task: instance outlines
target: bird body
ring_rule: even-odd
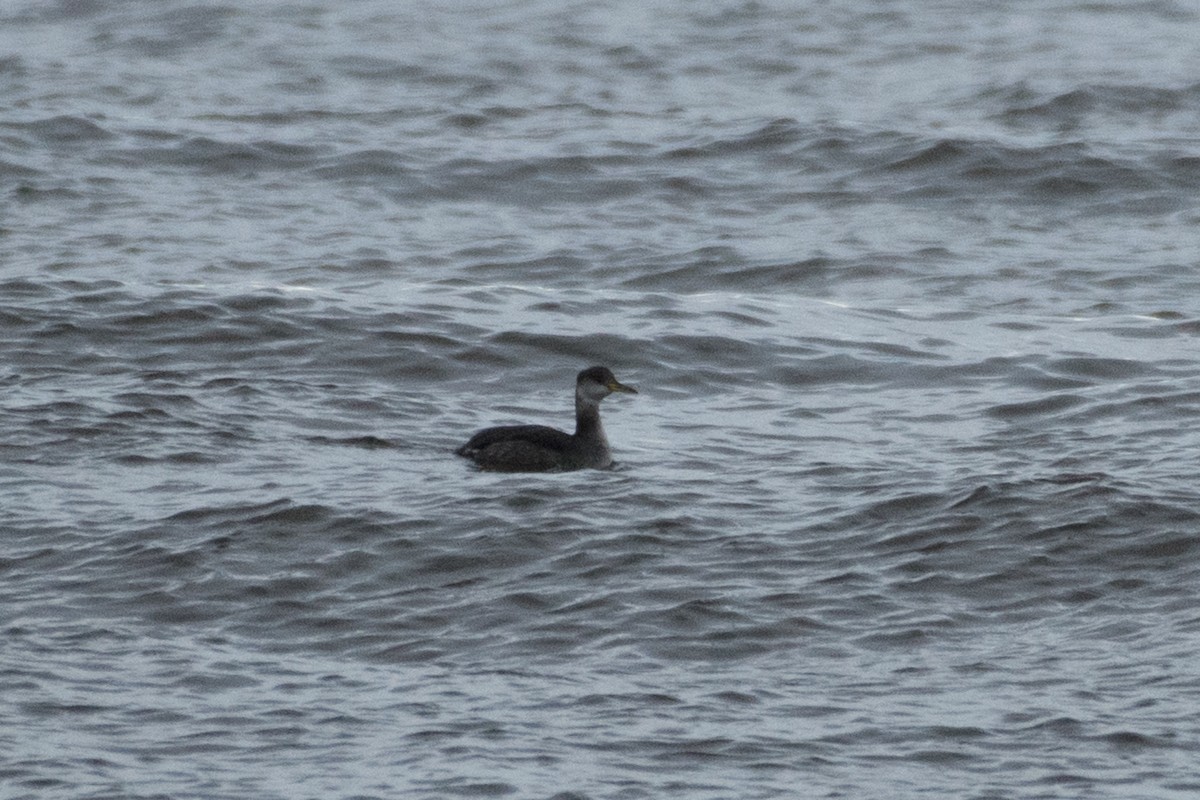
[[[613,392],[636,393],[636,389],[619,383],[611,371],[604,367],[590,367],[577,375],[575,395],[576,429],[574,435],[543,425],[515,425],[489,428],[479,431],[455,453],[470,459],[484,470],[520,472],[575,470],[585,468],[609,468],[614,461],[600,420],[599,402]]]

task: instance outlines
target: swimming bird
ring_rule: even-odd
[[[512,472],[561,471],[588,468],[605,469],[613,464],[612,454],[600,420],[599,403],[613,392],[637,394],[636,389],[620,383],[608,367],[596,366],[581,371],[577,376],[575,390],[576,429],[573,434],[543,425],[519,425],[488,428],[475,433],[456,453],[472,460],[483,470]]]

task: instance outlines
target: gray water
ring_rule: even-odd
[[[1200,439],[1200,60],[1195,6],[1169,2],[553,3],[28,1],[0,10],[0,796],[7,798],[1192,798],[1200,788],[1200,493],[1195,480]],[[452,452],[478,427],[524,421],[570,427],[572,376],[601,363],[641,391],[603,404],[617,468],[540,476],[479,473]]]

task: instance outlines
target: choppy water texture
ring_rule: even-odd
[[[1200,789],[1200,489],[1200,271],[1200,90],[1193,6],[1168,2],[555,3],[60,2],[7,3],[0,13],[0,532],[0,794],[7,798],[950,798],[1193,798]],[[604,404],[617,469],[539,476],[482,474],[451,453],[477,427],[523,421],[569,426],[573,374],[598,362],[641,390]]]

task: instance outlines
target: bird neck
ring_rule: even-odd
[[[575,399],[576,423],[575,436],[580,437],[594,437],[603,440],[604,434],[600,418],[598,403],[584,396],[577,391]]]

